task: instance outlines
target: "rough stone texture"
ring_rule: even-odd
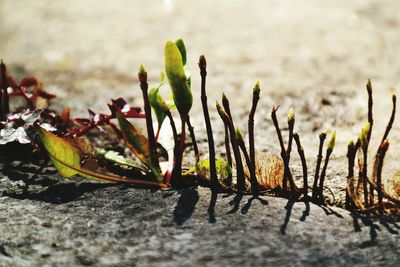
[[[0,1],[0,55],[17,78],[27,75],[34,75],[40,78],[48,90],[57,94],[56,107],[70,106],[74,116],[84,115],[87,108],[105,112],[108,99],[124,96],[133,104],[142,105],[135,73],[140,63],[149,71],[150,84],[157,84],[159,71],[163,68],[163,45],[166,40],[183,37],[187,43],[189,64],[192,68],[194,97],[199,97],[198,55],[207,55],[209,77],[208,82],[209,106],[213,107],[223,90],[230,98],[236,123],[245,132],[251,97],[251,89],[257,79],[261,80],[262,94],[255,123],[257,149],[279,154],[276,135],[269,116],[271,106],[281,105],[278,115],[283,129],[287,110],[292,106],[296,112],[296,130],[300,133],[310,167],[309,174],[312,182],[319,131],[334,129],[338,131],[337,143],[327,175],[326,185],[332,189],[338,206],[343,202],[346,171],[345,149],[348,140],[355,137],[366,120],[366,94],[364,86],[369,77],[373,81],[375,100],[375,125],[371,147],[375,148],[390,114],[390,95],[400,87],[400,37],[398,33],[400,4],[397,0],[377,1],[351,1],[337,0],[327,3],[315,0],[294,1],[196,1],[189,4],[184,1],[123,1],[101,2],[93,0],[81,1]],[[358,220],[360,227],[353,223],[353,216],[340,208],[324,209],[311,204],[310,215],[303,220],[304,203],[295,204],[284,234],[280,231],[287,213],[286,200],[268,197],[267,207],[254,200],[246,215],[242,212],[249,198],[243,198],[236,213],[230,214],[232,197],[219,197],[216,207],[216,223],[209,223],[208,206],[209,192],[203,188],[172,192],[165,192],[128,188],[119,185],[109,186],[63,180],[50,167],[24,195],[20,190],[22,174],[3,173],[0,182],[0,266],[60,266],[83,265],[104,266],[147,265],[277,265],[377,265],[396,266],[399,260],[399,223],[388,218],[380,221],[375,218]],[[384,175],[390,176],[398,167],[400,133],[399,124],[395,123]],[[195,100],[191,117],[204,155],[207,149],[200,102]],[[219,156],[224,154],[222,124],[215,110],[210,109]],[[293,153],[293,170],[300,180],[301,171],[297,154]],[[188,153],[186,165],[193,159]]]

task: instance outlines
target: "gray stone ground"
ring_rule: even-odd
[[[379,1],[281,1],[232,1],[215,3],[211,1],[111,1],[4,1],[0,2],[0,56],[16,76],[34,75],[40,78],[48,90],[57,94],[56,107],[70,106],[74,116],[84,115],[86,108],[105,112],[108,99],[124,96],[133,104],[142,105],[135,73],[140,63],[148,69],[151,84],[156,84],[159,71],[163,68],[163,45],[166,40],[183,37],[187,43],[189,62],[192,67],[194,97],[199,97],[198,56],[205,53],[209,65],[208,93],[218,152],[223,155],[223,139],[222,124],[212,106],[223,91],[230,97],[236,124],[245,131],[253,84],[259,78],[262,88],[261,100],[256,118],[257,149],[278,154],[277,138],[269,116],[271,105],[282,105],[279,113],[281,125],[285,124],[285,115],[290,106],[296,110],[296,129],[300,133],[310,167],[311,183],[319,131],[336,129],[338,133],[337,145],[327,175],[327,184],[335,194],[335,203],[340,206],[343,200],[346,171],[345,147],[349,139],[355,137],[366,120],[366,95],[364,86],[368,78],[372,79],[375,90],[375,124],[372,147],[376,147],[390,112],[390,95],[397,92],[400,85],[400,36],[398,32],[400,4],[397,0]],[[285,209],[288,200],[265,197],[269,205],[262,205],[255,199],[247,209],[248,196],[241,200],[237,211],[231,213],[233,196],[219,197],[216,204],[215,221],[210,224],[208,210],[210,195],[206,188],[166,192],[129,188],[119,185],[106,185],[89,183],[82,180],[64,181],[49,167],[25,195],[21,190],[23,173],[31,174],[33,166],[16,173],[2,173],[0,182],[0,266],[129,266],[238,265],[343,266],[397,265],[400,255],[399,222],[388,218],[360,218],[337,207],[326,209],[311,205],[309,216],[304,216],[305,203],[296,203],[292,209]],[[397,121],[390,137],[391,145],[384,174],[389,177],[398,169],[400,130]],[[203,154],[207,152],[200,103],[195,100],[192,118]],[[293,155],[293,171],[301,175],[298,157]],[[285,218],[289,218],[285,228]]]

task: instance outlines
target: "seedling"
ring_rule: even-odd
[[[295,111],[290,109],[287,116],[288,130],[287,146],[285,146],[277,117],[277,107],[272,108],[271,117],[276,130],[281,151],[280,158],[276,156],[257,152],[255,148],[254,119],[260,97],[260,85],[257,81],[253,89],[252,105],[248,117],[249,151],[239,128],[235,128],[229,101],[226,95],[222,94],[222,106],[217,102],[216,108],[224,124],[227,161],[216,157],[213,132],[208,107],[206,89],[207,63],[204,56],[199,57],[199,65],[201,80],[201,99],[208,143],[208,159],[201,159],[194,128],[191,123],[189,114],[193,101],[191,89],[191,79],[187,64],[186,46],[180,38],[177,42],[169,41],[165,44],[165,73],[172,92],[173,102],[164,100],[160,90],[164,85],[164,76],[162,72],[160,83],[148,91],[147,73],[142,65],[139,69],[138,76],[144,104],[144,113],[140,107],[131,107],[122,97],[110,101],[110,114],[96,113],[90,109],[88,118],[71,118],[70,109],[66,108],[59,114],[49,108],[51,100],[56,96],[44,91],[40,82],[34,77],[23,78],[18,84],[8,74],[4,63],[0,61],[0,148],[11,145],[13,151],[18,150],[21,145],[30,146],[32,152],[45,152],[44,158],[50,160],[62,176],[69,178],[79,175],[86,178],[109,182],[117,182],[156,188],[176,187],[185,184],[210,184],[213,193],[211,203],[215,202],[217,192],[224,191],[235,191],[240,195],[251,192],[254,197],[267,191],[273,191],[292,200],[298,200],[302,194],[304,202],[309,200],[308,183],[308,169],[304,149],[301,144],[299,134],[294,131],[295,121]],[[400,184],[397,176],[391,179],[382,177],[383,162],[389,147],[388,135],[393,126],[396,110],[396,96],[392,97],[393,107],[391,116],[375,157],[372,175],[368,175],[368,151],[374,123],[372,110],[373,104],[371,81],[367,82],[368,101],[368,121],[363,128],[357,142],[351,141],[348,145],[348,167],[346,201],[346,208],[369,212],[377,209],[381,214],[389,210],[400,215]],[[335,146],[336,132],[332,133],[326,148],[325,160],[321,171],[324,145],[328,133],[324,132],[319,135],[319,147],[311,198],[316,204],[325,204],[323,191],[330,158]],[[97,129],[107,132],[109,139],[118,140],[122,138],[134,157],[100,147],[94,147],[88,140],[87,136]],[[294,139],[303,169],[303,188],[297,188],[289,163]],[[182,174],[182,165],[187,125],[189,131],[195,156],[195,166]],[[172,157],[167,153],[158,142],[165,118],[169,119],[174,144]],[[146,119],[146,137],[135,126],[134,120]],[[175,107],[178,111],[181,123],[180,136],[177,130],[172,112]],[[9,108],[15,96],[24,99],[24,104],[16,109]],[[232,166],[236,167],[236,188],[232,188]],[[158,126],[154,133],[152,110],[153,109]],[[354,173],[356,155],[358,155],[358,178]],[[196,172],[195,180],[190,180],[188,176]]]
[[[362,129],[358,140],[355,145],[351,140],[348,146],[348,163],[349,167],[348,172],[347,195],[346,200],[346,207],[354,210],[371,212],[378,209],[381,214],[386,211],[390,211],[400,215],[400,185],[397,181],[398,177],[388,178],[385,179],[385,185],[382,174],[384,159],[389,146],[388,136],[394,122],[396,110],[396,96],[393,94],[392,101],[393,105],[391,115],[384,134],[376,153],[372,172],[372,176],[368,175],[368,164],[367,166],[369,142],[372,135],[373,116],[372,109],[372,86],[369,79],[367,84],[368,100],[368,121]],[[358,164],[359,168],[358,179],[354,176],[354,163],[356,155],[360,149],[362,153],[358,153]],[[377,192],[378,202],[375,201],[375,191]]]

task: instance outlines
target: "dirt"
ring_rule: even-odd
[[[296,112],[296,131],[300,134],[309,166],[309,175],[312,182],[320,132],[337,130],[337,143],[328,169],[326,184],[332,191],[331,197],[336,207],[324,208],[310,204],[310,214],[304,217],[305,203],[296,203],[290,213],[285,199],[265,197],[269,205],[262,205],[257,199],[247,208],[248,196],[241,200],[236,211],[231,212],[234,196],[219,196],[215,208],[216,221],[210,220],[208,210],[210,192],[204,188],[165,192],[131,188],[119,185],[95,184],[80,180],[65,181],[49,167],[26,192],[22,192],[24,173],[32,176],[32,166],[17,173],[3,172],[0,181],[0,266],[60,266],[83,265],[103,266],[160,265],[259,265],[276,264],[300,266],[396,265],[400,257],[399,222],[390,218],[360,218],[342,209],[346,179],[346,146],[349,139],[356,137],[366,120],[367,96],[365,86],[368,78],[372,79],[375,99],[374,106],[375,122],[371,146],[374,153],[390,115],[391,96],[400,86],[400,37],[398,33],[400,4],[397,0],[379,1],[331,1],[327,3],[311,0],[294,3],[290,1],[230,1],[226,3],[199,1],[188,4],[182,1],[115,1],[108,3],[89,1],[0,1],[0,56],[17,78],[32,74],[41,79],[46,89],[59,95],[54,107],[70,106],[74,116],[84,116],[88,107],[96,111],[107,111],[106,103],[112,98],[123,96],[134,105],[142,105],[136,74],[138,65],[143,63],[149,73],[150,85],[158,84],[159,71],[163,69],[163,45],[166,40],[183,37],[187,45],[189,65],[192,69],[194,99],[199,99],[198,55],[205,54],[208,62],[208,97],[218,155],[224,156],[222,123],[214,107],[224,91],[229,97],[236,125],[246,134],[247,118],[251,100],[251,89],[257,79],[261,84],[261,98],[255,120],[257,150],[279,154],[279,146],[270,115],[272,105],[281,105],[277,116],[287,138],[286,115],[291,106]],[[399,167],[397,162],[400,140],[399,125],[396,121],[390,138],[391,144],[383,175],[390,178]],[[203,157],[208,155],[200,102],[195,100],[191,115]],[[297,154],[293,153],[292,166],[297,182],[301,185],[301,166]],[[193,159],[188,149],[185,166],[189,166]],[[290,218],[285,228],[285,218]]]

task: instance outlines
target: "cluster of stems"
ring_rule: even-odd
[[[355,145],[352,140],[349,142],[347,154],[348,162],[348,186],[346,194],[346,208],[351,209],[362,209],[369,210],[374,208],[377,203],[381,213],[384,212],[383,198],[385,197],[398,204],[399,201],[393,199],[390,195],[386,193],[382,186],[382,172],[385,155],[389,147],[389,142],[387,139],[394,122],[396,110],[396,96],[392,95],[392,110],[390,118],[383,136],[375,156],[375,160],[373,165],[372,176],[370,177],[368,173],[368,164],[367,166],[369,145],[372,133],[372,127],[374,122],[372,110],[373,106],[372,87],[369,79],[367,84],[368,102],[368,121],[362,129],[360,136]],[[350,193],[350,183],[353,182],[355,159],[357,154],[359,155],[358,162],[359,169],[356,189],[356,193]],[[354,199],[354,194],[358,194],[358,189],[362,186],[363,189],[362,194],[362,206],[360,207]],[[378,198],[378,202],[376,203],[375,198],[376,194]],[[361,149],[361,153],[357,152]]]
[[[308,191],[308,169],[304,150],[301,144],[299,134],[294,132],[295,116],[293,109],[290,109],[288,116],[288,123],[289,135],[287,148],[285,148],[281,131],[276,114],[278,108],[273,107],[271,115],[277,134],[281,149],[281,155],[284,165],[284,173],[282,189],[284,195],[288,193],[287,184],[289,181],[290,191],[290,197],[294,199],[298,198],[301,193],[305,202],[309,200]],[[316,170],[312,192],[312,201],[323,204],[324,202],[323,190],[326,173],[330,157],[334,149],[336,136],[336,132],[333,132],[328,144],[326,151],[325,161],[321,173],[320,168],[323,157],[322,155],[324,142],[328,133],[325,132],[320,134],[320,139],[319,152],[317,158]],[[301,192],[296,192],[298,191],[291,172],[290,165],[290,155],[292,148],[293,139],[296,141],[297,149],[301,161],[303,172],[303,188]]]
[[[243,155],[250,174],[251,193],[256,197],[259,193],[259,187],[256,174],[256,159],[255,154],[254,131],[254,118],[256,110],[260,97],[260,86],[258,80],[253,89],[253,96],[252,105],[249,114],[248,122],[249,144],[250,150],[248,151],[244,140],[239,128],[235,129],[229,101],[225,94],[222,95],[222,107],[217,101],[217,110],[224,124],[225,132],[225,145],[227,157],[227,161],[230,166],[233,167],[233,162],[231,154],[231,146],[235,160],[237,179],[237,191],[243,194],[246,190],[246,184],[242,156]],[[228,183],[232,183],[232,177],[228,177]]]

